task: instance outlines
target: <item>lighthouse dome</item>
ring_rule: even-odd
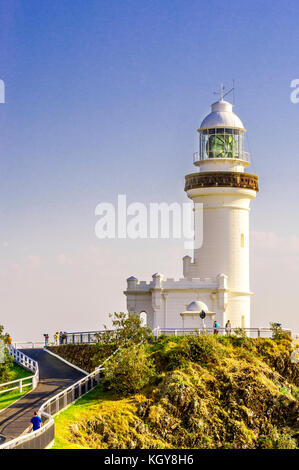
[[[194,301],[190,303],[187,308],[187,311],[197,311],[195,312],[201,311],[199,312],[204,311],[206,314],[209,310],[207,306],[204,302],[200,301]]]
[[[228,102],[223,100],[219,100],[219,101],[211,105],[212,110],[210,114],[205,117],[200,126],[200,130],[210,128],[218,128],[216,127],[225,128],[233,128],[245,131],[244,125],[238,116],[232,111],[233,105]]]

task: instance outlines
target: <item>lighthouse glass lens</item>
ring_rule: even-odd
[[[239,150],[238,152],[239,144],[239,133],[231,129],[215,128],[217,129],[209,129],[209,135],[206,144],[205,152],[208,158],[239,158]]]

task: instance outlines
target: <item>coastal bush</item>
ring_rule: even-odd
[[[8,342],[9,334],[5,333],[4,332],[4,328],[1,324],[0,327],[0,340],[2,344],[3,346],[4,344],[4,362],[0,362],[0,383],[6,382],[10,380],[10,373],[13,362],[12,356],[9,355],[6,346]]]
[[[109,314],[112,324],[112,330],[105,325],[104,326],[104,332],[98,333],[97,338],[99,343],[113,343],[117,348],[127,346],[131,344],[138,344],[146,340],[150,341],[153,337],[150,328],[142,324],[142,320],[138,314],[127,314],[122,312],[118,313],[116,312],[113,314]]]
[[[148,346],[143,344],[141,345],[133,345],[132,347],[122,349],[109,361],[109,365],[104,369],[104,382],[103,382],[105,389],[126,396],[141,391],[144,387],[148,385],[155,376],[155,370],[153,360],[148,356]]]

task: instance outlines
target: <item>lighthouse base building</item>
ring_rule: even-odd
[[[221,93],[220,100],[212,105],[212,111],[203,121],[199,129],[199,151],[194,156],[194,161],[197,171],[185,177],[185,190],[188,196],[194,203],[194,211],[200,205],[203,212],[203,235],[202,246],[194,250],[193,260],[188,256],[183,257],[183,276],[180,280],[166,279],[159,273],[153,274],[151,282],[139,281],[134,277],[128,278],[125,294],[127,298],[127,309],[129,313],[146,313],[147,323],[151,328],[202,328],[201,312],[205,312],[204,327],[211,328],[215,320],[223,327],[229,319],[233,328],[239,327],[250,328],[250,300],[252,295],[249,284],[249,225],[250,203],[256,196],[258,189],[258,176],[245,172],[250,163],[249,154],[244,151],[244,139],[245,129],[240,119],[232,110],[232,105],[224,100]]]

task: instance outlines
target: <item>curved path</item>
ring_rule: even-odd
[[[0,444],[19,436],[27,430],[34,411],[39,409],[42,403],[62,390],[84,377],[84,374],[75,369],[46,352],[42,349],[30,349],[21,351],[38,362],[39,368],[39,382],[36,388],[1,412],[0,413]]]

